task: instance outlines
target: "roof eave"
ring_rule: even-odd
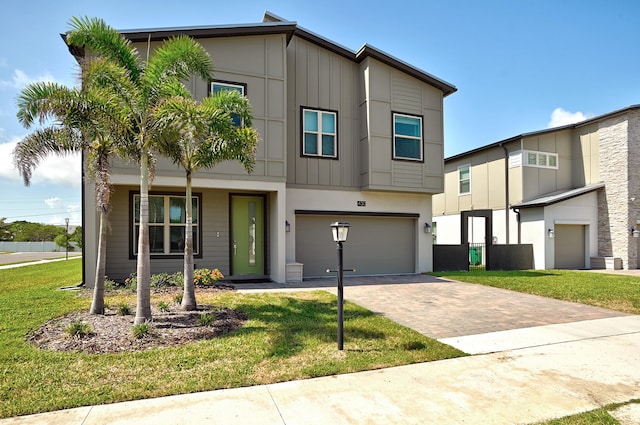
[[[439,89],[443,92],[443,97],[445,97],[456,92],[457,88],[453,85],[435,76],[417,68],[376,48],[370,45],[366,44],[360,48],[356,54],[356,61],[359,63],[368,57],[373,58],[377,60],[401,71],[411,76],[435,87]]]

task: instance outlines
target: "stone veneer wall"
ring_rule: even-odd
[[[605,189],[598,192],[598,241],[599,255],[605,257],[617,257],[622,259],[624,269],[637,268],[637,247],[638,239],[630,237],[630,228],[637,225],[636,223],[640,216],[640,113],[636,111],[630,111],[625,114],[612,117],[599,123],[600,177],[605,184]],[[636,201],[630,201],[635,197]]]
[[[638,221],[640,218],[640,111],[635,111],[629,112],[628,137],[629,154],[628,167],[629,207],[630,227],[639,228]],[[629,268],[639,268],[640,264],[638,257],[638,243],[640,243],[640,238],[630,238],[629,245]]]

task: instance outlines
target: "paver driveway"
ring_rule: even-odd
[[[344,298],[425,335],[438,339],[481,334],[492,332],[623,316],[620,312],[496,288],[447,280],[427,275],[396,275],[398,276],[345,277]],[[336,293],[336,279],[309,279],[299,284],[269,285],[273,289],[292,290],[324,289]],[[246,285],[238,284],[238,290],[265,290],[264,284]]]

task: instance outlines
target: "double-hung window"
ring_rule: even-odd
[[[470,165],[464,165],[459,167],[458,168],[458,191],[459,195],[466,195],[470,193],[471,183],[471,176]]]
[[[235,91],[241,94],[241,95],[245,95],[246,91],[246,85],[239,83],[228,82],[213,80],[210,85],[210,90],[211,94],[215,96],[217,94],[222,91]],[[242,126],[242,121],[239,115],[235,114],[232,114],[232,119],[235,126]]]
[[[149,195],[149,236],[150,254],[155,255],[178,255],[184,253],[186,218],[186,197],[175,195],[154,195]],[[192,217],[193,245],[194,255],[200,254],[199,215],[200,195],[195,193],[192,197]],[[132,253],[137,255],[140,220],[140,195],[136,193],[133,196],[133,235],[132,240],[133,248]]]
[[[337,145],[338,141],[337,126],[338,113],[334,111],[307,108],[303,107],[301,111],[302,119],[302,155],[306,156],[337,159]]]
[[[393,159],[423,161],[423,117],[398,113],[393,113]]]

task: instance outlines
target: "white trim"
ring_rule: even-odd
[[[528,150],[523,150],[522,153],[523,158],[522,165],[526,167],[530,167],[550,169],[559,169],[559,158],[557,153],[549,152],[538,151]],[[536,164],[529,164],[529,154],[536,154]],[[555,166],[549,165],[549,158],[555,158]],[[545,157],[546,164],[542,165],[541,166],[540,162],[541,157]]]
[[[470,163],[466,164],[465,164],[458,166],[457,171],[457,188],[458,196],[463,196],[470,195],[471,193],[472,175],[471,177],[472,172],[472,168]],[[469,184],[469,188],[468,192],[460,192],[460,185],[461,181],[460,174],[460,170],[463,168],[468,168],[468,172],[469,176],[468,178]]]
[[[337,158],[338,154],[337,152],[338,148],[338,117],[336,112],[326,110],[303,107],[302,110],[302,133],[303,137],[302,144],[302,155],[323,158]],[[317,131],[307,130],[305,126],[306,122],[305,112],[316,112],[317,116]],[[309,153],[305,151],[306,144],[305,135],[307,134],[315,134],[317,138],[316,143],[316,147],[317,153]],[[333,138],[333,155],[323,154],[322,150],[323,144],[323,135],[332,136]],[[334,120],[334,132],[325,132],[323,129],[323,114],[332,115]]]

